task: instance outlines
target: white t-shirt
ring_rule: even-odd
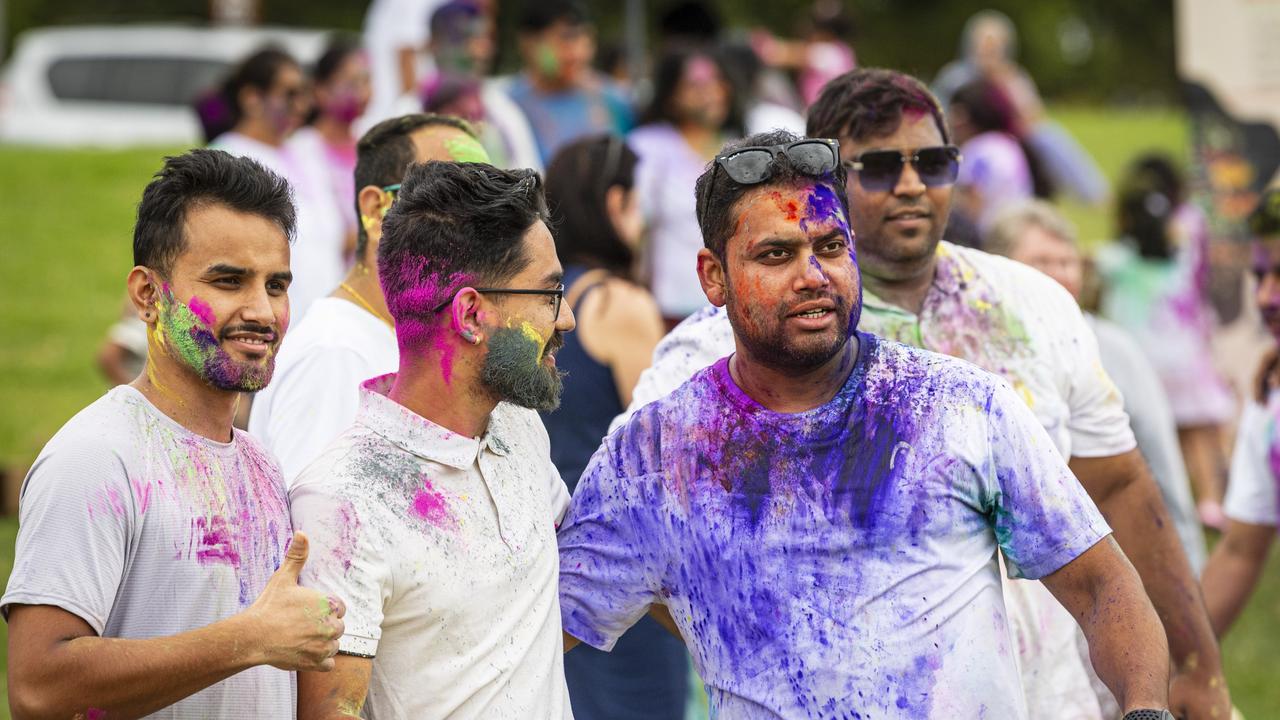
[[[345,227],[342,213],[329,186],[330,173],[322,155],[309,152],[288,142],[282,147],[272,147],[235,132],[227,132],[215,139],[209,147],[255,160],[285,178],[291,187],[297,214],[297,237],[291,248],[291,267],[293,278],[289,291],[291,321],[296,322],[302,318],[313,301],[330,293],[342,279],[344,272],[343,247]]]
[[[1010,576],[1037,578],[1058,571],[1111,531],[1036,420],[1005,382],[966,363],[859,333],[859,358],[832,401],[804,413],[772,413],[737,387],[723,358],[669,395],[640,410],[598,450],[576,490],[560,534],[562,610],[566,632],[605,650],[653,604],[666,605],[688,644],[715,716],[730,718],[1024,718],[1027,714],[1007,625],[996,550],[1002,549]]]
[[[159,411],[132,386],[115,387],[70,420],[45,446],[23,483],[14,568],[1,604],[6,614],[12,604],[56,606],[81,618],[103,637],[141,639],[169,636],[203,627],[242,612],[257,598],[282,560],[292,534],[284,484],[274,460],[249,436],[236,430],[230,443],[218,443],[191,432]],[[147,717],[156,718],[293,718],[295,702],[293,674],[261,665],[235,675]]]
[[[435,10],[444,4],[445,0],[373,0],[369,5],[364,22],[363,38],[370,64],[371,100],[365,114],[358,123],[362,128],[367,129],[378,122],[398,114],[395,109],[403,93],[400,72],[399,55],[401,48],[410,47],[417,53],[415,62],[418,81],[425,77],[427,62],[424,54],[430,35],[430,19]]]
[[[390,374],[364,383],[358,420],[300,475],[289,494],[294,522],[312,541],[311,557],[302,575],[303,584],[343,598],[347,605],[341,651],[374,659],[364,717],[374,720],[396,718],[572,719],[563,668],[555,529],[568,506],[568,492],[550,459],[548,437],[536,412],[498,404],[483,438],[465,438],[433,423],[384,396],[395,376]]]
[[[392,328],[368,311],[344,299],[325,297],[314,302],[306,318],[286,334],[276,362],[273,378],[265,389],[256,394],[251,409],[248,430],[278,458],[286,481],[291,485],[297,475],[321,453],[327,445],[354,422],[359,405],[360,385],[366,379],[396,371],[399,359],[397,342]]]
[[[965,359],[1006,379],[1044,427],[1062,456],[1101,457],[1121,454],[1137,447],[1120,394],[1103,370],[1095,339],[1074,300],[1058,283],[1032,268],[1005,258],[943,242],[939,244],[937,270],[920,316],[890,305],[865,289],[859,329],[903,343]],[[1108,695],[1095,695],[1087,655],[1081,655],[1078,624],[1040,583],[1005,582],[1005,596],[1031,715],[1087,720],[1104,717],[1103,705],[1114,702]],[[698,371],[734,351],[733,333],[724,308],[707,308],[678,325],[655,349],[653,365],[642,374],[627,412],[612,422],[611,431],[622,425],[632,412],[668,394]]]
[[[1277,431],[1277,420],[1280,416],[1280,391],[1272,391],[1265,406],[1250,401],[1246,406],[1238,427],[1224,507],[1226,515],[1235,521],[1258,525],[1280,526],[1280,435]]]

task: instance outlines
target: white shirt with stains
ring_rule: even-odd
[[[1225,514],[1233,520],[1250,524],[1274,526],[1280,525],[1280,424],[1276,423],[1280,415],[1280,391],[1272,391],[1265,406],[1253,401],[1247,403],[1239,425],[1230,471],[1230,478],[1224,503]]]
[[[308,533],[312,550],[301,583],[343,599],[347,606],[341,652],[374,660],[364,715],[368,718],[572,718],[563,670],[555,529],[567,509],[569,494],[550,459],[548,436],[536,412],[502,403],[493,412],[484,437],[466,438],[431,422],[386,397],[395,375],[384,375],[363,384],[357,421],[300,474],[289,493],[295,527]]]

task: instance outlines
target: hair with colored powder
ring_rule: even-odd
[[[253,88],[263,93],[267,93],[275,83],[277,76],[282,68],[288,66],[301,67],[296,59],[284,50],[274,46],[268,46],[252,54],[237,66],[223,84],[222,93],[233,120],[232,125],[239,123],[244,113],[239,104],[239,95],[244,88]]]
[[[995,216],[984,240],[983,249],[989,253],[1011,257],[1029,228],[1037,227],[1056,238],[1073,246],[1077,245],[1077,236],[1074,226],[1051,204],[1042,200],[1024,200],[1003,207]]]
[[[360,214],[358,192],[366,186],[384,187],[400,183],[408,166],[415,161],[415,147],[411,137],[418,130],[429,127],[445,127],[457,129],[478,140],[478,135],[472,126],[464,120],[450,116],[426,113],[413,113],[385,120],[372,127],[359,140],[357,146],[357,160],[354,172],[354,182],[357,193],[355,213]],[[363,224],[359,222],[357,232],[356,258],[363,258],[368,241],[368,237]]]
[[[383,236],[378,248],[379,279],[393,317],[401,350],[418,347],[432,336],[440,318],[432,311],[465,284],[499,285],[522,270],[530,260],[524,250],[524,235],[535,223],[549,219],[539,176],[533,170],[503,170],[482,163],[432,162],[410,165],[397,199],[383,220]]]
[[[829,81],[809,111],[806,131],[810,137],[827,137],[858,142],[893,134],[901,123],[904,114],[928,114],[932,116],[944,141],[951,142],[942,109],[937,100],[924,84],[912,76],[892,70],[876,68],[858,68]]]
[[[736,222],[736,206],[740,198],[754,188],[779,185],[786,186],[816,182],[828,186],[835,194],[846,219],[850,215],[846,187],[846,173],[842,164],[837,162],[834,170],[829,176],[817,178],[797,171],[785,155],[778,155],[772,162],[770,179],[755,185],[741,185],[731,179],[714,160],[698,179],[695,186],[696,210],[705,246],[723,260],[728,239],[733,235]],[[746,147],[783,145],[802,139],[785,129],[756,134],[728,144],[721,151],[721,156]],[[708,190],[714,176],[715,182],[710,195]]]
[[[233,156],[221,150],[196,149],[179,156],[166,157],[164,165],[144,191],[138,207],[133,240],[133,264],[147,267],[167,277],[176,258],[183,252],[186,242],[184,227],[187,214],[194,208],[211,203],[222,205],[236,211],[260,216],[275,223],[291,241],[295,235],[296,212],[288,182],[252,159]]]
[[[577,140],[558,151],[546,169],[546,196],[554,227],[557,252],[562,261],[604,268],[624,277],[630,274],[635,254],[619,235],[607,213],[606,194],[611,188],[618,187],[629,190],[633,187],[637,156],[619,136],[598,136]]]

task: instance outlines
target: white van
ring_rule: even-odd
[[[314,62],[324,50],[328,31],[275,28],[212,27],[172,25],[105,25],[54,27],[26,31],[18,37],[13,55],[0,78],[0,142],[52,145],[122,146],[148,144],[171,145],[200,145],[201,129],[191,104],[197,95],[218,83],[236,63],[266,44],[276,44],[292,54],[305,66]]]

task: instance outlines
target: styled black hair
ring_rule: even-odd
[[[296,228],[296,215],[291,189],[285,180],[252,159],[233,156],[221,150],[195,149],[182,155],[166,157],[164,164],[144,191],[138,207],[133,240],[133,264],[148,267],[167,277],[175,261],[185,249],[184,223],[190,210],[209,204],[220,204],[236,211],[260,216],[276,224],[292,242]]]
[[[546,169],[546,198],[555,230],[554,236],[558,255],[562,261],[604,268],[620,276],[629,276],[634,258],[632,250],[618,234],[607,213],[606,192],[613,187],[632,188],[638,157],[620,137],[608,135],[580,139],[558,150]]]
[[[354,172],[356,215],[360,215],[358,195],[362,188],[372,185],[380,188],[400,183],[408,166],[415,161],[415,149],[410,135],[425,127],[438,126],[455,128],[464,132],[474,138],[478,137],[473,127],[465,121],[452,116],[423,113],[413,113],[385,120],[370,128],[357,142],[357,160]],[[368,235],[361,221],[357,228],[356,258],[363,258],[368,242]]]
[[[548,216],[540,178],[534,170],[503,170],[484,163],[430,162],[410,165],[396,201],[383,220],[383,235],[378,250],[379,279],[396,326],[401,349],[418,345],[436,325],[434,310],[465,284],[499,285],[522,270],[529,262],[523,243],[525,234],[537,221],[547,222]]]
[[[937,100],[924,84],[912,76],[892,70],[873,68],[858,68],[833,79],[824,86],[818,98],[809,108],[806,132],[808,136],[851,140],[857,142],[893,133],[901,123],[904,112],[930,113],[945,143],[951,140],[942,110]]]
[[[736,225],[736,206],[741,197],[753,188],[803,183],[816,181],[829,186],[834,191],[847,218],[849,209],[846,187],[846,172],[842,163],[836,162],[832,175],[818,178],[799,172],[784,154],[773,159],[770,179],[756,185],[741,185],[734,181],[721,168],[718,162],[713,161],[698,179],[695,186],[696,209],[705,246],[723,260],[727,243]],[[767,147],[791,143],[803,138],[785,130],[774,130],[756,134],[728,144],[721,151],[720,156],[742,148],[756,146]],[[707,191],[714,176],[714,187]]]
[[[273,46],[268,46],[255,52],[240,63],[232,72],[223,85],[222,94],[231,115],[233,127],[243,118],[243,109],[239,105],[239,95],[242,89],[250,87],[265,93],[271,88],[281,68],[288,66],[301,67],[296,59],[281,48]]]
[[[687,64],[694,58],[705,58],[712,61],[729,89],[729,109],[724,125],[719,129],[729,131],[735,135],[741,135],[743,126],[743,115],[739,98],[742,91],[719,51],[709,46],[676,45],[668,49],[660,59],[654,73],[654,87],[652,99],[641,120],[641,124],[660,122],[677,123],[672,103]]]
[[[573,26],[589,25],[592,21],[585,4],[576,0],[528,0],[524,5],[517,25],[519,33],[526,34],[539,33],[562,21]]]

